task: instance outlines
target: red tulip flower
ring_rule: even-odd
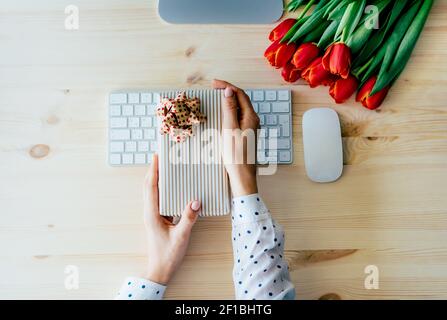
[[[381,105],[383,101],[386,97],[390,87],[388,86],[383,89],[375,94],[371,96],[370,95],[374,87],[377,80],[377,76],[373,76],[367,81],[359,91],[356,98],[356,101],[361,102],[364,107],[373,110],[377,109]]]
[[[351,50],[346,44],[342,43],[334,43],[327,49],[323,58],[323,64],[324,68],[333,74],[338,75],[345,79],[349,77],[351,65]]]
[[[281,40],[285,35],[293,26],[298,21],[295,19],[287,19],[282,22],[270,32],[269,36],[269,40],[273,42],[277,40]]]
[[[307,81],[312,88],[316,87],[320,85],[331,85],[335,80],[335,76],[333,75],[324,68],[322,64],[322,57],[318,57],[303,71],[301,75],[303,79]]]
[[[283,68],[281,74],[283,75],[282,76],[286,82],[294,83],[295,82],[299,79],[301,75],[301,71],[295,67],[292,63],[288,62]]]
[[[302,70],[303,70],[311,64],[319,55],[320,50],[319,50],[318,46],[313,43],[304,43],[299,46],[294,55],[292,59],[292,63],[297,69]]]
[[[296,50],[297,46],[293,42],[292,44],[280,43],[280,40],[277,40],[271,44],[267,49],[264,54],[270,64],[278,69],[284,67],[291,59]]]
[[[342,103],[349,99],[352,95],[357,89],[359,84],[357,78],[352,75],[349,75],[347,79],[345,79],[341,78],[337,80],[332,84],[331,85],[329,93],[338,104]]]

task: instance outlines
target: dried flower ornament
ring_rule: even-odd
[[[189,137],[193,136],[193,126],[202,123],[206,121],[206,116],[200,112],[200,100],[197,98],[188,98],[185,92],[180,92],[176,98],[162,98],[161,101],[157,107],[156,112],[157,116],[161,118],[161,124],[160,133],[164,135],[169,135],[172,141],[179,142],[184,142]]]

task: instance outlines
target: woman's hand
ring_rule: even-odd
[[[147,279],[160,284],[166,285],[180,265],[185,255],[189,242],[192,227],[196,221],[201,208],[200,202],[196,200],[189,203],[185,209],[178,224],[174,224],[171,218],[167,218],[160,215],[159,210],[158,169],[158,155],[153,155],[152,164],[146,177],[144,188],[144,220],[147,232],[148,240],[148,252],[149,264],[146,276]]]
[[[223,149],[222,149],[225,166],[229,175],[232,192],[235,197],[257,193],[256,168],[256,136],[259,125],[259,118],[254,110],[250,100],[244,91],[227,82],[219,80],[213,80],[213,88],[218,89],[224,89],[223,108],[222,112],[223,116],[223,122],[222,126],[223,134]],[[250,139],[245,138],[250,137]]]

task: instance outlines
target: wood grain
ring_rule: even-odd
[[[114,89],[136,88],[208,87],[212,78],[222,78],[244,87],[286,87],[277,71],[268,66],[261,55],[268,44],[267,35],[272,26],[177,26],[165,24],[157,16],[155,1],[128,0],[18,1],[2,1],[0,25],[0,270],[0,298],[111,299],[126,275],[142,275],[147,261],[141,211],[144,168],[111,168],[106,164],[107,146],[107,94]],[[447,64],[447,0],[438,0],[407,68],[391,91],[382,109],[371,113],[351,100],[342,105],[334,105],[325,88],[309,89],[302,81],[293,86],[294,165],[280,167],[276,175],[259,177],[261,192],[274,215],[286,230],[286,254],[299,299],[386,299],[447,298]],[[196,224],[185,263],[168,288],[166,299],[234,298],[231,275],[232,257],[229,219],[224,218],[202,219]],[[306,178],[303,165],[301,119],[305,110],[320,106],[332,106],[341,116],[345,149],[344,176],[334,184],[316,185]],[[67,32],[64,28],[64,7],[70,3],[80,7],[80,30]],[[375,264],[380,269],[380,290],[366,290],[364,267]],[[76,264],[80,272],[79,290],[66,290],[64,268]]]

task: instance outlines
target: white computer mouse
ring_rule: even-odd
[[[343,169],[343,152],[340,123],[339,118],[336,112],[329,108],[315,108],[304,113],[302,123],[303,134],[304,156],[306,173],[310,180],[321,183],[326,183],[335,181],[341,176]]]

